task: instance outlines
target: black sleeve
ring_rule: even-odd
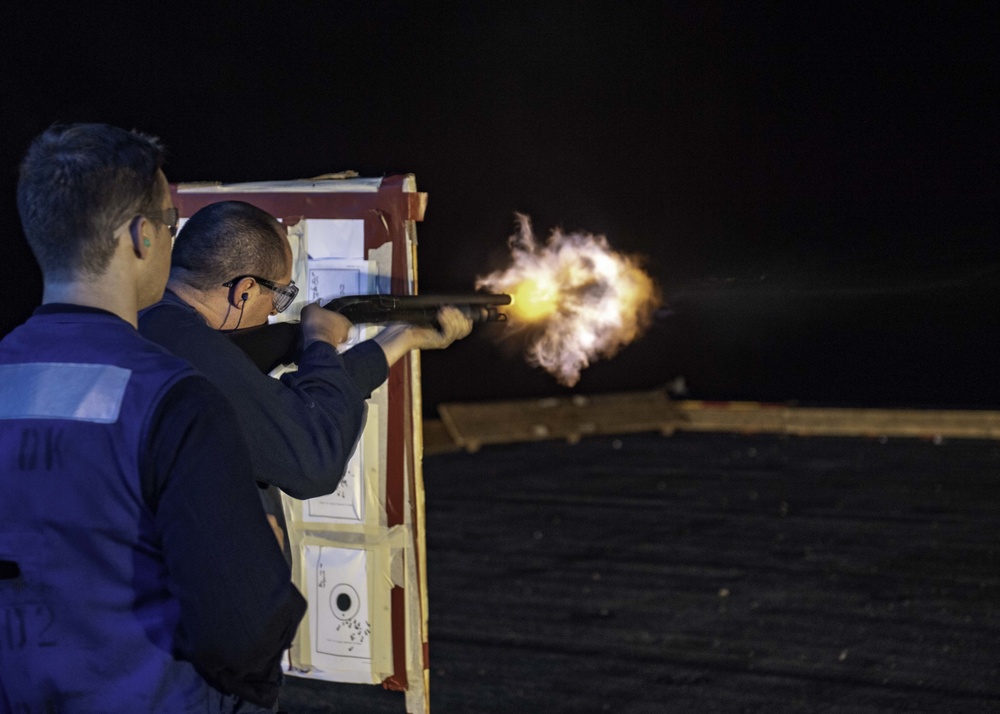
[[[365,376],[365,385],[358,385],[343,359],[331,345],[321,342],[312,343],[301,355],[298,372],[287,373],[279,381],[264,375],[240,349],[222,334],[211,329],[192,310],[173,305],[159,305],[140,316],[140,329],[143,335],[188,361],[222,391],[234,407],[249,448],[257,479],[272,484],[294,498],[306,499],[331,493],[336,490],[363,427],[366,411],[364,389],[372,389]],[[370,356],[385,363],[384,353]]]
[[[163,399],[152,422],[143,459],[143,494],[154,515],[156,529],[161,538],[172,589],[180,601],[181,619],[177,638],[178,656],[192,662],[202,675],[216,686],[262,706],[271,706],[278,696],[281,654],[290,644],[307,604],[291,583],[289,569],[263,513],[247,449],[230,404],[201,376],[186,378],[174,385]]]
[[[268,373],[278,366],[303,362],[303,338],[300,322],[278,322],[225,333],[229,340],[246,354],[262,373]],[[374,390],[387,379],[389,368],[384,352],[375,340],[365,340],[343,354],[345,367],[361,393],[368,399]]]
[[[382,384],[388,378],[389,366],[384,352],[375,340],[370,339],[362,342],[344,352],[343,357],[346,369],[362,394],[368,398],[374,390]]]
[[[268,373],[278,366],[295,362],[302,350],[303,338],[301,324],[297,322],[277,322],[223,333],[249,357],[261,372]]]

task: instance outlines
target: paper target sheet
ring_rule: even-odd
[[[352,681],[369,682],[371,677],[371,633],[367,579],[367,550],[309,545],[304,547],[306,567],[306,577],[310,603],[308,614],[312,646],[311,659],[314,666],[324,670],[345,673]]]
[[[370,261],[359,259],[325,258],[317,260],[310,260],[308,264],[308,275],[306,287],[307,301],[325,303],[337,298],[345,296],[369,294],[372,279],[371,274],[374,268]],[[349,347],[363,339],[358,326],[351,328],[349,340],[341,347]]]
[[[364,434],[358,442],[336,491],[327,495],[309,499],[303,504],[302,517],[304,522],[334,522],[363,523],[365,518],[364,499],[365,481],[363,477],[363,468]]]
[[[314,259],[349,257],[362,257],[364,253],[364,221],[359,219],[324,219],[310,218],[309,223],[308,235],[309,249],[309,258]]]
[[[327,258],[319,260],[310,260],[308,268],[308,282],[307,287],[309,300],[326,302],[342,296],[365,294],[369,293],[369,274],[371,267],[369,261],[358,259]]]

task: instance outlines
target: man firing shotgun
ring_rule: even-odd
[[[435,313],[438,327],[395,324],[340,355],[335,347],[346,340],[352,323],[341,314],[312,305],[303,309],[301,319],[301,348],[295,356],[299,369],[276,380],[267,376],[226,334],[231,330],[264,324],[269,316],[285,310],[299,291],[291,280],[292,256],[285,228],[273,216],[248,203],[226,200],[200,209],[185,224],[175,241],[169,282],[163,300],[139,314],[139,332],[176,355],[187,359],[228,397],[240,418],[233,428],[249,442],[254,469],[247,477],[257,480],[272,526],[283,530],[284,517],[275,487],[296,498],[305,499],[335,492],[365,422],[365,398],[387,378],[389,367],[412,349],[443,349],[469,334],[473,322],[454,307],[443,307]]]

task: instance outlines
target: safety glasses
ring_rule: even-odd
[[[227,282],[222,284],[225,287],[231,287],[244,278],[248,277],[252,278],[272,292],[272,301],[275,310],[280,313],[287,309],[292,303],[300,290],[292,280],[289,285],[281,285],[270,280],[254,275],[248,274],[238,276]]]

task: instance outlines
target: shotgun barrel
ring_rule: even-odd
[[[498,307],[511,304],[511,296],[504,294],[469,293],[452,295],[436,294],[406,296],[392,295],[356,295],[337,298],[323,305],[327,309],[338,312],[355,324],[383,324],[393,322],[400,322],[418,325],[436,325],[436,314],[442,306],[454,306],[475,323],[495,321],[506,321],[507,317]]]

